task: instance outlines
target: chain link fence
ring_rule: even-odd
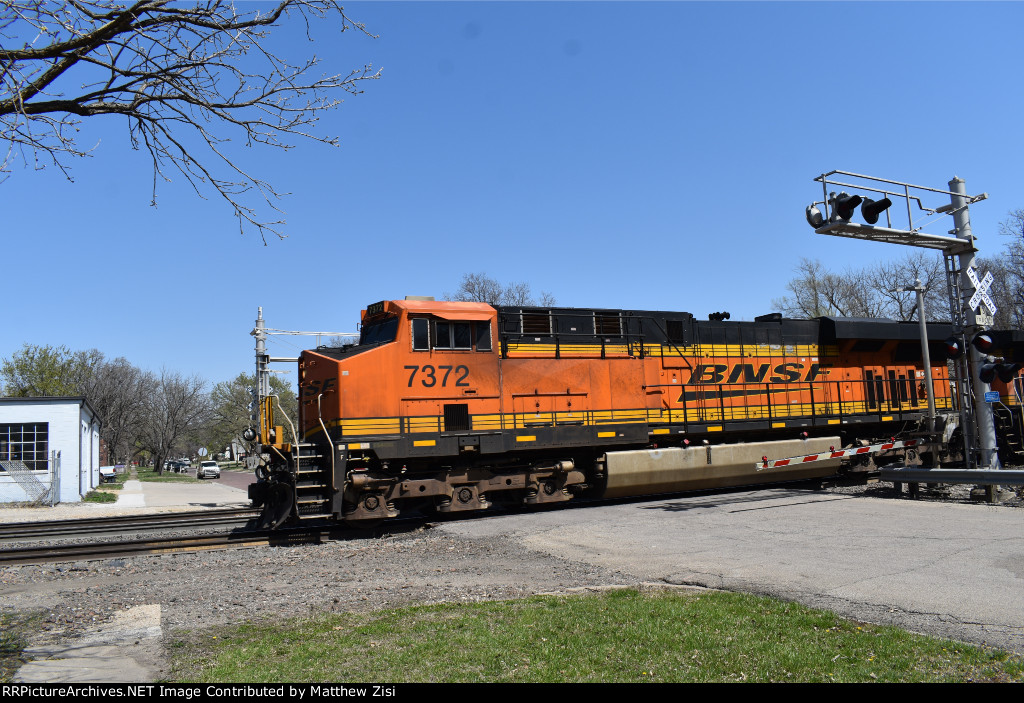
[[[0,460],[0,503],[29,503],[35,505],[55,505],[60,499],[60,451],[51,451],[45,473],[31,469],[21,460]]]

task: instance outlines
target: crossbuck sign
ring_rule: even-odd
[[[990,315],[994,315],[997,309],[988,294],[988,291],[994,279],[992,273],[987,271],[984,277],[980,282],[973,268],[967,268],[967,275],[976,290],[969,302],[970,308],[975,311],[982,301],[988,309]]]

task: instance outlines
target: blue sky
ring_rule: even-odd
[[[97,349],[152,370],[164,367],[221,381],[253,368],[251,326],[260,305],[271,328],[333,331],[354,330],[360,309],[373,301],[454,291],[463,273],[483,272],[503,282],[526,281],[564,306],[685,310],[700,316],[724,309],[740,320],[771,311],[802,255],[838,270],[905,255],[899,247],[818,236],[804,222],[804,207],[822,192],[813,176],[835,168],[944,189],[954,174],[966,179],[968,193],[990,193],[970,211],[982,255],[996,254],[1004,244],[996,229],[1009,210],[1024,207],[1020,28],[1024,23],[1022,3],[662,2],[352,2],[345,11],[380,37],[376,40],[315,25],[312,46],[296,26],[277,32],[279,52],[296,58],[313,49],[332,73],[372,63],[383,75],[322,120],[318,132],[341,136],[340,149],[302,141],[289,153],[228,148],[283,191],[289,238],[264,245],[255,231],[240,236],[231,211],[213,199],[201,201],[181,179],[160,186],[158,208],[149,207],[152,176],[145,154],[129,149],[125,125],[116,118],[84,122],[81,143],[98,143],[92,157],[73,163],[74,184],[55,170],[16,170],[1,186],[6,299],[0,356],[7,357],[25,342]],[[276,344],[271,353],[293,355],[298,347]]]

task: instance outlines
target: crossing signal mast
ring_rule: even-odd
[[[992,408],[984,396],[995,377],[1009,383],[1021,368],[1019,364],[988,356],[993,341],[985,332],[997,310],[986,292],[993,279],[989,273],[980,281],[974,269],[976,248],[968,213],[969,205],[987,199],[987,194],[967,195],[963,179],[955,178],[948,183],[949,191],[837,170],[822,174],[813,180],[821,183],[823,198],[806,207],[806,220],[818,234],[898,244],[941,251],[944,257],[949,308],[955,336],[946,340],[948,357],[955,361],[955,375],[967,468],[999,469]],[[945,235],[926,233],[924,229],[943,219],[951,215],[954,226]],[[931,208],[923,203],[938,196],[948,196],[949,202]],[[894,203],[906,204],[905,219],[900,208],[893,208]],[[859,206],[863,223],[854,220]],[[982,302],[988,313],[978,310]],[[921,344],[928,345],[926,333]]]

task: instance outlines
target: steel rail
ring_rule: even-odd
[[[105,559],[120,557],[174,553],[183,553],[233,548],[254,547],[271,545],[282,546],[297,544],[321,543],[335,528],[314,527],[271,531],[245,531],[167,538],[113,541],[82,544],[44,545],[0,550],[0,566]]]
[[[166,529],[228,523],[251,519],[258,515],[258,511],[251,509],[227,509],[219,510],[99,517],[91,518],[76,518],[48,521],[32,521],[13,523],[0,523],[0,542],[44,537],[77,536],[90,533],[116,532],[143,529]]]

